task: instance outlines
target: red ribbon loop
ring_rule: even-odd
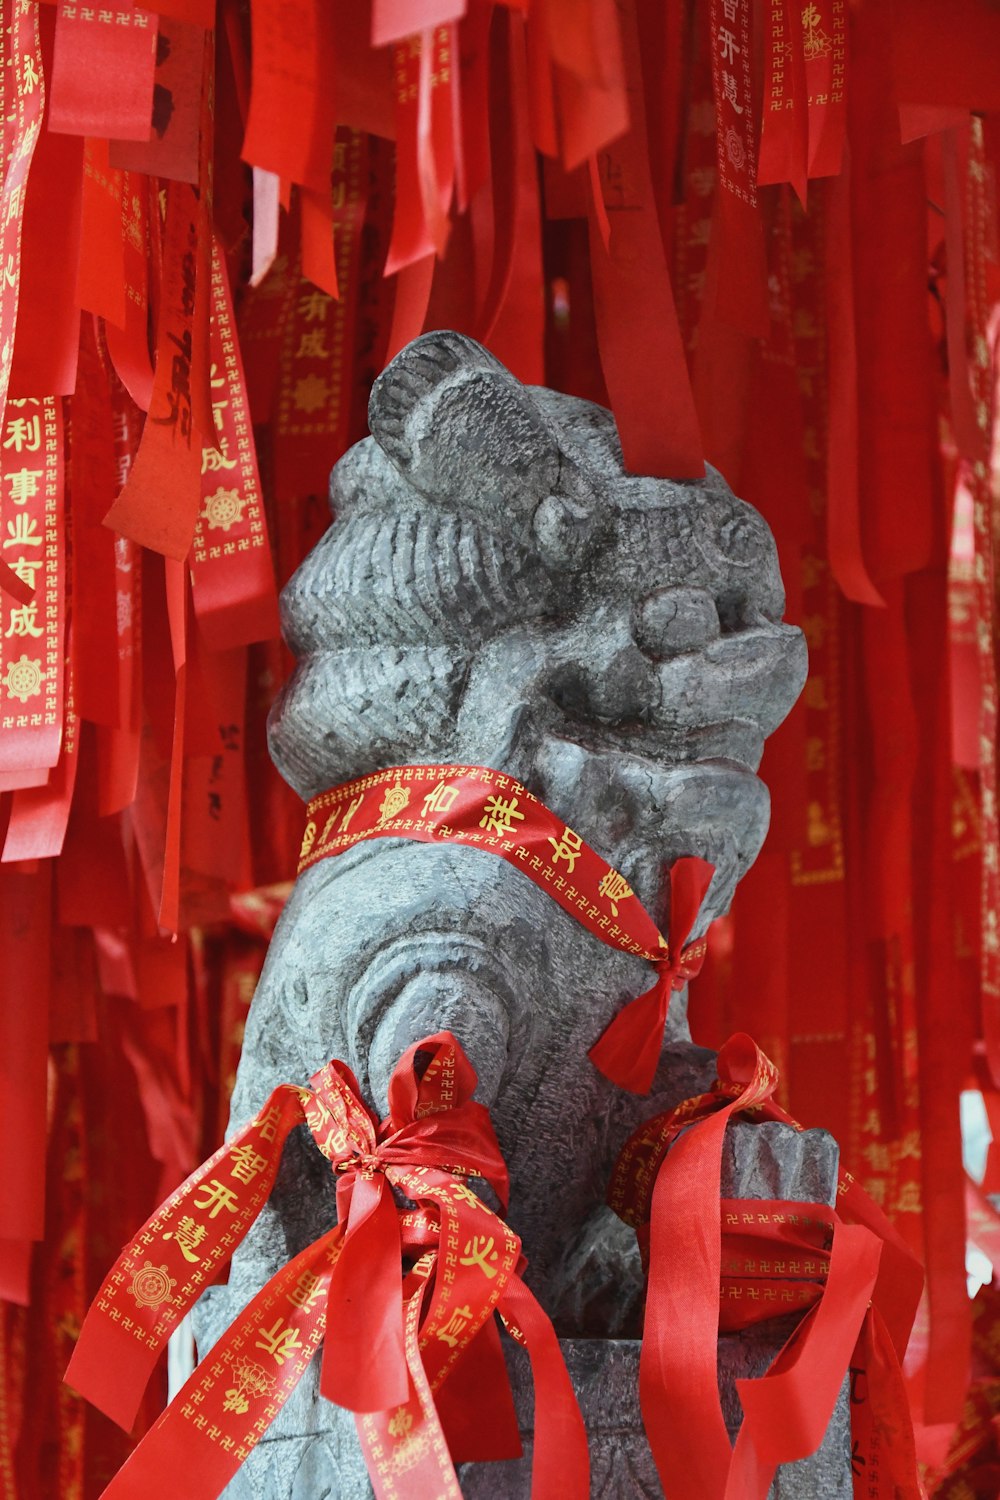
[[[378,1500],[398,1493],[383,1477],[388,1453],[417,1500],[460,1496],[451,1460],[516,1457],[517,1433],[492,1314],[521,1323],[517,1333],[538,1365],[535,1495],[584,1497],[589,1491],[586,1435],[551,1325],[520,1280],[521,1242],[469,1187],[467,1178],[483,1176],[506,1202],[508,1174],[486,1110],[472,1099],[476,1075],[455,1038],[444,1031],[412,1047],[396,1067],[389,1089],[390,1113],[381,1123],[362,1101],[355,1077],[343,1063],[331,1062],[310,1080],[311,1088],[279,1085],[260,1112],[164,1204],[121,1254],[88,1314],[66,1377],[87,1397],[127,1427],[169,1332],[245,1236],[270,1192],[289,1130],[304,1121],[337,1176],[338,1224],[271,1278],[204,1360],[107,1490],[108,1500],[165,1500],[181,1467],[189,1500],[215,1500],[287,1399],[322,1341],[320,1391],[356,1414],[361,1443]],[[460,1362],[468,1380],[451,1386],[439,1413],[435,1398]],[[476,1421],[476,1412],[492,1406],[498,1411],[496,1436]],[[418,1207],[397,1209],[396,1189]]]
[[[866,1470],[878,1497],[919,1495],[906,1397],[899,1366],[922,1286],[921,1270],[886,1219],[845,1173],[838,1187],[839,1214],[821,1205],[719,1202],[723,1138],[730,1119],[744,1113],[801,1128],[773,1100],[778,1071],[748,1035],[738,1033],[722,1047],[715,1088],[644,1124],[626,1143],[611,1178],[608,1202],[636,1230],[650,1272],[640,1372],[640,1396],[646,1430],[664,1489],[675,1500],[764,1500],[777,1465],[805,1456],[821,1442],[848,1368],[865,1371],[872,1393],[863,1410],[852,1404],[856,1448],[861,1457],[895,1448],[892,1464]],[[793,1304],[812,1307],[762,1379],[737,1383],[745,1417],[734,1449],[730,1444],[719,1400],[716,1347],[720,1327],[746,1326],[758,1317],[733,1305],[743,1297],[748,1304],[771,1304],[770,1316]],[[784,1279],[792,1263],[801,1269],[807,1259],[816,1285],[790,1288]],[[833,1227],[831,1246],[812,1244],[802,1228],[804,1214],[814,1235],[819,1224]],[[744,1258],[751,1229],[768,1237],[765,1254]],[[790,1215],[797,1220],[792,1237],[808,1255],[793,1262],[787,1252]],[[761,1266],[767,1264],[769,1278],[761,1285]],[[894,1350],[886,1328],[894,1327]]]

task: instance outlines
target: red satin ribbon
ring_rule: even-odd
[[[425,842],[459,842],[492,852],[524,872],[602,942],[655,963],[659,975],[652,988],[624,1007],[588,1052],[595,1065],[618,1086],[641,1094],[650,1090],[661,1050],[671,991],[681,988],[700,971],[708,947],[704,938],[687,944],[715,867],[698,857],[681,858],[671,867],[669,940],[665,940],[622,876],[517,780],[489,768],[461,765],[397,767],[343,784],[310,800],[297,873],[368,838],[399,837]]]
[[[446,1031],[412,1046],[397,1065],[389,1089],[389,1115],[380,1123],[361,1100],[356,1079],[344,1064],[332,1061],[303,1088],[280,1084],[258,1115],[183,1184],[124,1249],[89,1311],[65,1378],[122,1426],[131,1426],[147,1379],[170,1333],[247,1233],[271,1192],[288,1132],[304,1122],[337,1175],[338,1224],[277,1272],[224,1334],[104,1493],[113,1498],[172,1495],[179,1466],[185,1474],[185,1495],[211,1500],[221,1492],[286,1401],[321,1342],[325,1342],[319,1390],[358,1415],[358,1430],[377,1496],[394,1496],[393,1475],[407,1474],[407,1493],[417,1497],[460,1496],[448,1447],[458,1462],[467,1456],[437,1411],[435,1396],[454,1369],[477,1370],[486,1386],[454,1386],[449,1428],[506,1395],[506,1373],[491,1321],[496,1311],[529,1350],[536,1373],[535,1495],[549,1497],[590,1493],[586,1435],[551,1325],[519,1277],[520,1241],[468,1186],[469,1177],[483,1177],[506,1205],[508,1175],[485,1107],[472,1100],[477,1076],[456,1040]],[[394,1187],[418,1207],[397,1210]],[[481,1437],[475,1457],[511,1457],[510,1449],[484,1454]]]
[[[865,1390],[853,1406],[856,1469],[864,1475],[863,1495],[918,1497],[912,1434],[899,1367],[922,1286],[921,1271],[889,1223],[846,1173],[838,1185],[838,1214],[810,1204],[810,1218],[828,1218],[833,1234],[825,1283],[814,1304],[762,1379],[736,1382],[745,1417],[734,1449],[730,1444],[719,1400],[716,1347],[719,1329],[731,1323],[723,1277],[723,1208],[719,1196],[723,1139],[730,1118],[746,1113],[800,1127],[772,1101],[778,1072],[749,1036],[736,1034],[719,1053],[716,1089],[646,1123],[627,1141],[612,1176],[608,1201],[621,1218],[634,1225],[648,1248],[649,1282],[640,1373],[640,1397],[647,1433],[665,1491],[677,1500],[764,1500],[777,1466],[806,1456],[820,1444],[848,1369]],[[724,1211],[737,1219],[752,1206],[727,1204]],[[753,1212],[774,1215],[776,1205],[753,1205]]]

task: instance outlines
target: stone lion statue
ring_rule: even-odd
[[[457,333],[431,332],[404,349],[374,384],[369,409],[371,435],[339,460],[331,478],[332,524],[282,593],[283,630],[299,664],[271,713],[269,747],[278,769],[304,799],[366,773],[405,763],[459,762],[493,767],[521,780],[616,867],[665,932],[671,862],[695,854],[716,866],[695,934],[725,911],[767,833],[770,796],[756,775],[765,739],[784,718],[805,682],[806,650],[800,630],[782,622],[784,594],[769,527],[711,468],[703,480],[670,481],[626,474],[612,414],[577,398],[522,385],[480,345]],[[638,1332],[643,1284],[632,1235],[603,1207],[607,1178],[622,1143],[640,1121],[703,1088],[714,1075],[714,1056],[690,1044],[685,995],[675,995],[654,1090],[645,1099],[621,1092],[593,1068],[586,1052],[621,1006],[652,983],[649,964],[601,944],[519,871],[484,850],[379,838],[304,871],[280,921],[251,1010],[232,1108],[233,1125],[250,1117],[279,1081],[303,1081],[331,1057],[346,1059],[380,1112],[393,1065],[414,1040],[448,1027],[470,1054],[511,1172],[510,1222],[523,1239],[530,1284],[565,1337],[626,1339]],[[321,1402],[308,1378],[235,1481],[232,1493],[268,1495],[313,1495],[366,1493],[348,1416]],[[209,1343],[276,1268],[333,1222],[333,1181],[308,1142],[292,1138],[272,1202],[235,1259],[229,1288],[215,1289],[199,1315]],[[322,1432],[325,1458],[309,1447]]]

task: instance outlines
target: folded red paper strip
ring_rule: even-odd
[[[668,942],[622,875],[517,780],[492,769],[466,765],[419,765],[391,768],[333,788],[309,801],[297,873],[374,837],[396,837],[431,843],[459,842],[495,854],[522,871],[595,936],[608,945],[655,963],[658,973],[655,985],[631,1002],[613,1020],[588,1053],[597,1067],[617,1085],[640,1094],[650,1090],[662,1046],[671,992],[682,987],[701,970],[707,947],[704,937],[688,942],[715,867],[698,857],[681,858],[671,867]]]
[[[635,1226],[650,1269],[639,1380],[645,1427],[665,1491],[675,1500],[765,1500],[777,1465],[805,1457],[821,1444],[846,1376],[851,1377],[852,1463],[857,1498],[918,1500],[913,1436],[900,1366],[923,1283],[922,1270],[881,1212],[846,1172],[839,1178],[837,1211],[817,1204],[720,1202],[722,1148],[726,1127],[734,1117],[779,1121],[801,1129],[773,1100],[778,1072],[749,1036],[737,1034],[720,1050],[715,1088],[646,1123],[627,1141],[612,1176],[607,1200],[623,1220]],[[718,1393],[717,1335],[797,1306],[810,1307],[763,1378],[736,1382],[745,1417],[734,1448],[729,1441]],[[794,1289],[783,1283],[797,1254],[801,1279]],[[756,1255],[747,1254],[750,1235],[764,1237]],[[811,1258],[814,1280],[801,1268]],[[780,1287],[771,1277],[782,1266]],[[745,1310],[756,1302],[756,1317]]]
[[[260,1111],[166,1201],[118,1257],[88,1313],[65,1378],[121,1425],[132,1425],[147,1380],[171,1332],[248,1232],[272,1189],[288,1132],[304,1122],[337,1176],[338,1223],[274,1275],[214,1347],[105,1491],[114,1500],[173,1496],[178,1468],[185,1474],[185,1496],[215,1500],[275,1418],[322,1342],[321,1394],[353,1412],[376,1495],[391,1500],[404,1473],[408,1498],[460,1497],[453,1463],[463,1460],[462,1433],[473,1416],[510,1402],[493,1313],[530,1353],[536,1390],[533,1496],[549,1499],[590,1493],[586,1433],[552,1325],[522,1281],[520,1241],[471,1189],[468,1178],[484,1178],[506,1208],[507,1174],[486,1108],[471,1099],[477,1077],[455,1037],[444,1031],[411,1047],[393,1071],[387,1119],[380,1122],[362,1101],[354,1074],[341,1062],[331,1062],[311,1079],[309,1088],[280,1084]],[[496,1453],[484,1454],[481,1433],[474,1457],[512,1457],[508,1433],[500,1431]],[[464,1372],[439,1413],[435,1398],[458,1365]],[[398,1209],[392,1189],[399,1189],[417,1208]]]

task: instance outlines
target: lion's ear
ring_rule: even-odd
[[[498,506],[505,521],[527,530],[539,500],[556,488],[560,467],[559,443],[531,395],[487,350],[470,338],[453,332],[440,331],[424,334],[399,353],[373,385],[369,407],[369,425],[375,441],[408,482],[432,502],[444,508],[478,511],[487,521],[496,523]]]

